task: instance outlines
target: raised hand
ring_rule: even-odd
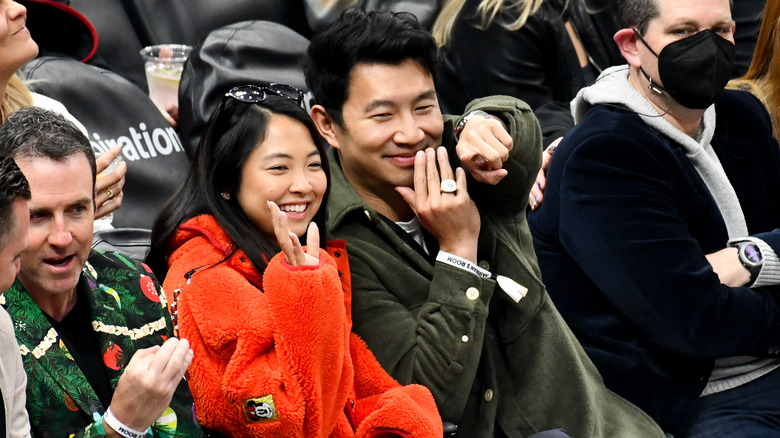
[[[424,151],[419,151],[415,157],[414,172],[414,189],[407,187],[397,187],[396,189],[417,215],[422,226],[437,238],[441,250],[458,256],[476,262],[477,244],[480,227],[480,217],[476,206],[468,194],[465,171],[459,167],[454,173],[450,165],[446,148],[440,147],[435,151],[430,148]],[[450,193],[442,191],[442,180],[456,180],[456,190]],[[437,156],[440,170],[436,170]]]
[[[110,404],[110,408],[115,417],[125,425],[135,430],[143,431],[149,428],[161,415],[168,406],[175,391],[183,377],[193,358],[193,353],[187,340],[174,338],[170,338],[163,345],[139,350],[133,355],[119,380]]]
[[[463,128],[456,146],[456,152],[461,162],[475,180],[489,184],[494,185],[501,181],[507,174],[507,170],[503,168],[503,164],[509,157],[509,153],[513,146],[513,140],[500,120],[496,118],[471,117]]]
[[[121,146],[114,146],[105,153],[96,159],[96,169],[95,202],[96,206],[95,219],[99,218],[120,208],[123,198],[123,189],[127,167],[125,161],[120,161],[114,170],[106,174],[102,174],[119,154],[121,151]]]
[[[310,222],[307,229],[307,234],[308,242],[306,251],[304,252],[298,236],[289,229],[287,216],[282,212],[276,203],[268,200],[268,206],[271,211],[273,219],[274,232],[278,242],[285,256],[287,263],[293,266],[314,266],[319,264],[319,232],[318,227],[315,222]]]

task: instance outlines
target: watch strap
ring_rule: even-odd
[[[482,110],[473,110],[466,114],[460,121],[456,126],[454,130],[454,137],[456,141],[459,141],[459,137],[461,133],[465,127],[467,123],[472,117],[477,115],[487,119],[491,118],[490,114]]]
[[[761,271],[763,264],[763,258],[760,250],[757,244],[750,240],[743,240],[730,243],[730,246],[735,247],[738,253],[738,258],[740,262],[749,272],[751,276],[750,282],[748,284],[749,286],[754,284]]]

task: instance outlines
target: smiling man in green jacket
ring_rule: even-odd
[[[441,115],[432,76],[437,50],[431,36],[409,15],[350,10],[312,40],[305,65],[307,84],[316,97],[311,116],[331,146],[332,193],[327,224],[332,237],[347,239],[352,274],[354,331],[365,340],[387,371],[402,383],[420,382],[432,391],[444,420],[458,425],[458,437],[525,437],[546,429],[564,429],[574,437],[664,437],[663,432],[645,413],[605,388],[602,379],[550,301],[541,280],[525,215],[526,200],[541,162],[541,138],[538,124],[527,104],[506,96],[473,101],[460,118]]]

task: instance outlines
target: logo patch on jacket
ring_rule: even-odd
[[[246,414],[247,421],[252,422],[275,420],[278,418],[272,395],[268,395],[259,398],[247,399],[243,401],[245,416]]]

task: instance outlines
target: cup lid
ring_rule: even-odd
[[[141,55],[145,61],[178,62],[182,63],[186,61],[192,50],[192,46],[181,44],[157,44],[159,45],[148,46],[140,50]]]

